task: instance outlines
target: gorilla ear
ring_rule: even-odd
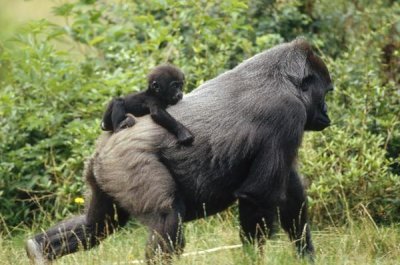
[[[292,84],[298,88],[301,88],[304,92],[309,88],[303,85],[311,76],[311,71],[308,60],[309,56],[313,53],[311,47],[304,39],[300,38],[293,41],[291,44],[293,47],[286,58],[286,62],[285,69],[287,77]]]

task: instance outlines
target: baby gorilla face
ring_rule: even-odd
[[[182,99],[183,95],[182,91],[184,83],[183,82],[179,80],[175,80],[175,81],[170,82],[169,86],[168,84],[166,99],[168,104],[173,105],[175,104]]]
[[[149,87],[153,94],[163,102],[168,105],[173,105],[182,99],[183,95],[182,91],[184,86],[185,81],[185,77],[182,71],[178,68],[171,65],[166,64],[155,67],[151,72],[148,77],[150,87]]]
[[[183,95],[182,89],[183,90],[184,83],[182,79],[177,79],[173,77],[168,77],[170,78],[165,78],[162,80],[155,81],[153,82],[153,86],[156,96],[168,105],[173,105],[175,104],[182,99]]]

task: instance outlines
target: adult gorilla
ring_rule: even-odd
[[[270,233],[278,211],[281,225],[287,232],[291,240],[295,240],[298,250],[302,255],[314,252],[307,220],[306,199],[305,192],[295,168],[295,159],[305,130],[322,130],[330,124],[324,97],[332,87],[328,71],[322,60],[313,53],[308,43],[301,38],[292,42],[283,44],[250,58],[235,68],[207,82],[184,98],[180,104],[171,107],[167,110],[194,133],[196,139],[192,147],[183,147],[177,144],[175,137],[153,122],[149,116],[138,119],[137,125],[115,134],[106,134],[99,140],[95,155],[90,159],[86,169],[86,177],[91,188],[91,194],[86,213],[63,222],[27,242],[28,255],[37,262],[44,262],[75,251],[81,246],[86,249],[95,245],[118,226],[124,225],[131,215],[149,227],[151,234],[146,251],[148,259],[159,251],[167,255],[182,250],[184,243],[181,223],[219,212],[239,200],[239,217],[242,230],[241,237],[244,242],[262,242]]]

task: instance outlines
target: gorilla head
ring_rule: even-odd
[[[327,112],[327,105],[325,102],[325,97],[328,92],[333,90],[333,87],[329,73],[327,68],[321,59],[317,56],[314,53],[307,42],[302,39],[298,39],[293,42],[296,48],[298,48],[291,51],[290,57],[292,61],[287,63],[293,66],[287,68],[287,74],[289,79],[299,92],[299,96],[303,103],[307,111],[307,120],[305,126],[305,130],[314,131],[320,131],[329,126],[330,124],[330,119]]]

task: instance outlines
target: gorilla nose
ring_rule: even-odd
[[[324,113],[327,113],[328,111],[328,107],[326,103],[323,103],[322,109]]]

